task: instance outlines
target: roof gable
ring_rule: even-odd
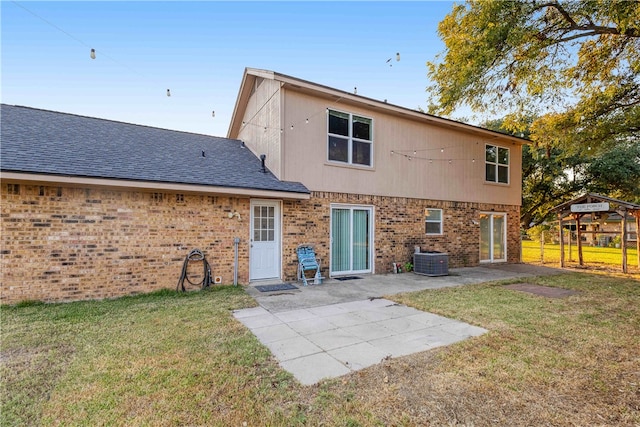
[[[562,215],[564,215],[571,212],[571,206],[586,203],[605,202],[615,206],[615,208],[610,209],[611,212],[617,212],[619,209],[640,212],[640,205],[625,201],[624,201],[595,193],[588,193],[558,205],[551,209],[552,211]]]
[[[1,109],[1,168],[3,172],[13,172],[124,180],[130,180],[177,184],[186,184],[303,193],[310,193],[301,183],[279,181],[272,173],[262,171],[260,160],[238,140],[181,132],[25,107],[3,105]]]

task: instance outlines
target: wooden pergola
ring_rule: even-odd
[[[638,256],[638,264],[640,267],[640,205],[608,197],[593,193],[588,193],[582,196],[554,207],[552,211],[556,213],[559,221],[560,236],[560,267],[565,268],[563,229],[563,223],[565,218],[569,217],[576,221],[577,241],[579,261],[580,266],[584,265],[582,250],[582,234],[586,233],[595,234],[617,234],[617,232],[595,231],[582,231],[580,222],[582,217],[586,215],[600,215],[612,213],[617,213],[621,218],[621,228],[622,272],[628,273],[627,258],[627,244],[628,238],[627,221],[630,216],[635,217],[636,231],[637,236],[636,241]]]

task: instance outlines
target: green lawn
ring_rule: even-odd
[[[372,426],[459,425],[636,425],[640,424],[640,280],[596,274],[570,273],[554,276],[527,279],[528,282],[577,290],[579,294],[563,299],[549,299],[503,288],[503,282],[411,293],[392,297],[399,302],[487,328],[490,333],[453,345],[401,358],[385,360],[367,369],[309,387],[299,385],[244,326],[233,318],[232,310],[256,305],[243,289],[227,286],[185,294],[170,291],[106,301],[59,304],[28,304],[1,308],[0,372],[2,379],[1,425],[226,426]]]
[[[598,247],[583,245],[583,260],[586,265],[601,266],[621,267],[622,263],[622,256],[621,249],[617,248],[603,247]],[[522,240],[522,261],[528,263],[539,263],[541,260],[540,241]],[[560,246],[557,244],[544,244],[544,263],[559,265],[560,259]],[[567,243],[564,248],[565,256],[565,261],[570,265],[576,265],[578,262],[578,248],[574,241],[570,250]],[[633,248],[628,248],[627,253],[627,262],[630,269],[638,269],[637,253],[637,249]]]
[[[286,396],[289,377],[270,359],[268,350],[261,346],[247,329],[232,318],[230,310],[255,305],[241,288],[225,287],[209,291],[184,294],[168,291],[153,295],[123,298],[110,301],[28,306],[2,309],[3,398],[2,425],[64,424],[71,425],[199,425],[211,423],[237,425],[239,420],[278,419],[270,405],[254,405],[273,393],[272,384],[284,387],[282,396]]]

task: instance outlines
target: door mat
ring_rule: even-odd
[[[504,287],[510,289],[530,293],[551,298],[561,298],[576,294],[579,292],[567,289],[551,287],[525,283],[516,283],[518,284],[507,285]]]
[[[333,279],[340,281],[352,280],[357,279],[362,279],[362,277],[354,276],[344,276],[342,277],[336,277]]]
[[[275,291],[290,290],[297,289],[299,288],[291,284],[285,283],[282,284],[268,285],[263,285],[255,286],[255,288],[259,290],[261,292],[271,292]]]

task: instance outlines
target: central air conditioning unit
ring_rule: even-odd
[[[424,252],[416,252],[413,256],[413,271],[417,274],[432,276],[443,276],[448,275],[448,254],[435,251],[428,251]]]

